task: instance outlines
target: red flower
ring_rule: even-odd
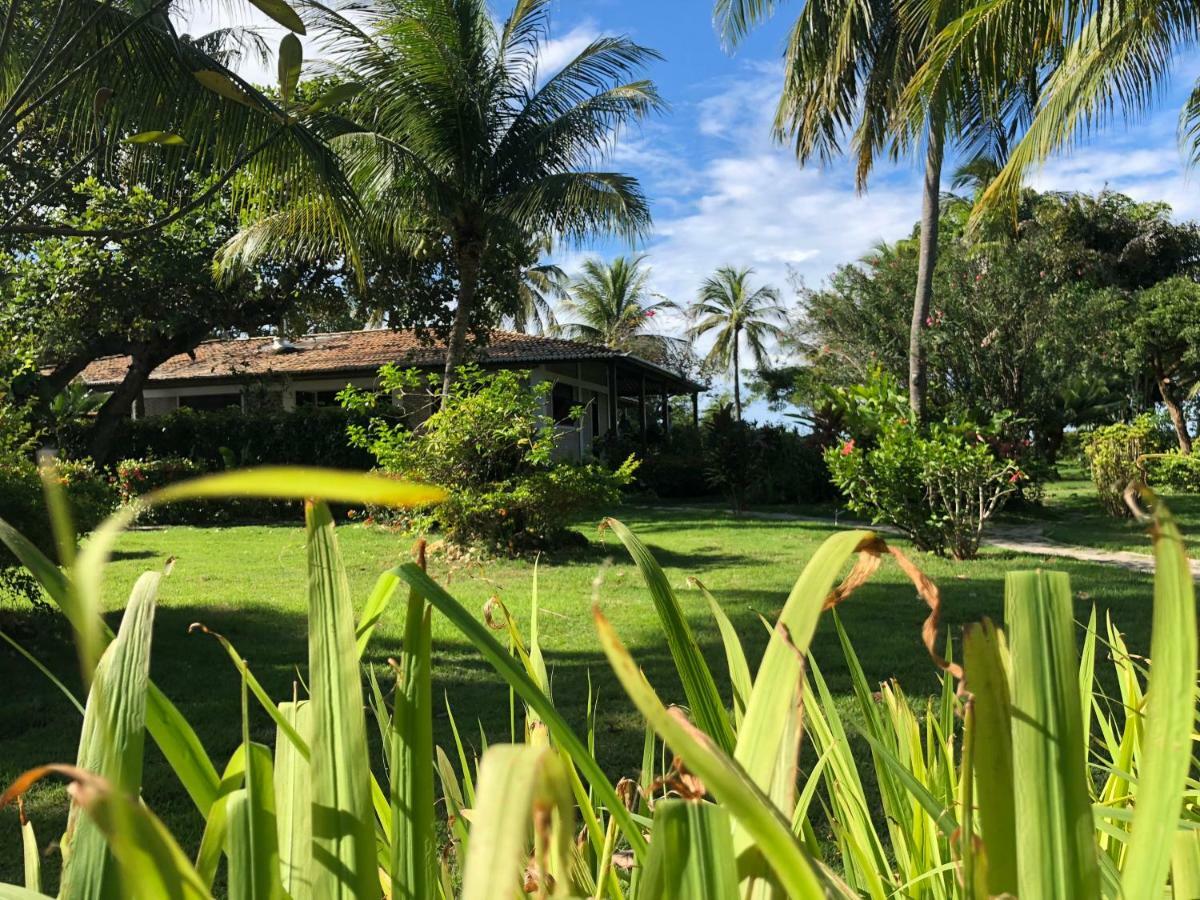
[[[645,314],[646,319],[647,318],[652,318],[656,315],[654,310],[648,310]]]
[[[842,456],[848,456],[855,448],[855,439],[850,439],[843,444],[840,451]]]
[[[1008,484],[1015,484],[1023,478],[1023,474],[1018,468],[1012,475],[1008,480]]]

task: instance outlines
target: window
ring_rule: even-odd
[[[600,424],[599,395],[593,394],[590,402],[591,416],[591,433],[593,438],[600,436]]]
[[[552,398],[552,415],[557,425],[570,425],[573,421],[571,413],[572,408],[577,405],[575,395],[575,390],[573,386],[562,382],[556,382],[553,387]]]
[[[211,411],[224,409],[232,407],[241,408],[242,404],[242,397],[240,393],[231,393],[183,396],[179,396],[179,407],[194,409],[200,411]]]
[[[336,396],[341,392],[338,390],[308,391],[297,390],[295,394],[295,402],[297,407],[332,407],[341,406]]]

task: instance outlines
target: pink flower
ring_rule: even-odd
[[[975,278],[976,283],[982,281],[983,275],[981,274],[977,274]]]
[[[1012,475],[1008,480],[1008,484],[1015,484],[1023,478],[1023,474],[1018,468]]]
[[[656,315],[654,310],[648,310],[645,314],[646,319],[647,318],[652,318]]]
[[[848,456],[855,448],[855,439],[850,439],[843,444],[840,451],[842,456]]]

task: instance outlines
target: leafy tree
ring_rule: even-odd
[[[703,282],[696,302],[688,310],[692,324],[688,333],[693,340],[715,332],[715,341],[705,360],[710,367],[732,372],[734,384],[734,403],[737,421],[742,421],[740,354],[743,340],[755,365],[762,369],[768,366],[767,341],[780,339],[785,334],[779,323],[786,321],[786,310],[779,303],[779,292],[771,286],[762,286],[752,290],[749,281],[754,269],[725,266]]]
[[[132,360],[127,374],[99,408],[91,440],[91,453],[99,462],[107,461],[116,425],[140,393],[150,373],[170,357],[187,352],[215,333],[242,333],[275,325],[299,308],[301,296],[309,303],[332,305],[331,295],[345,301],[345,279],[323,268],[305,275],[278,268],[247,274],[235,281],[218,283],[211,274],[213,252],[233,233],[235,225],[226,207],[214,204],[137,238],[103,242],[77,237],[50,237],[35,241],[4,261],[9,274],[3,330],[6,337],[38,342],[33,354],[48,371],[28,388],[50,404],[91,361],[106,355],[128,354]],[[63,219],[79,229],[132,230],[163,215],[167,205],[141,188],[125,194],[89,179],[75,189],[85,204],[83,212]]]
[[[557,331],[573,339],[589,342],[632,353],[653,361],[664,362],[678,340],[652,331],[653,320],[658,314],[678,308],[675,303],[652,293],[649,288],[650,269],[643,265],[646,256],[629,257],[619,256],[607,264],[595,258],[584,261],[580,275],[575,278],[560,306],[562,315],[574,320],[559,323]]]
[[[1108,192],[1098,195],[1029,195],[1022,200],[1025,218],[983,238],[965,229],[972,207],[958,200],[945,203],[936,285],[938,299],[926,324],[932,414],[988,422],[1007,409],[1013,415],[1003,429],[1012,445],[1030,439],[1037,455],[1054,460],[1066,429],[1105,421],[1153,400],[1146,389],[1153,376],[1120,349],[1128,343],[1121,324],[1136,312],[1136,292],[1171,277],[1193,272],[1200,249],[1200,235],[1192,223],[1173,223],[1162,204],[1141,204]],[[785,395],[815,414],[827,433],[841,426],[826,409],[825,385],[846,386],[866,380],[875,365],[901,379],[906,368],[907,290],[917,266],[917,247],[909,240],[879,247],[860,262],[838,268],[822,290],[800,290],[802,313],[789,337],[792,348],[807,361],[801,369],[768,374],[777,398]]]
[[[1130,121],[1144,111],[1158,96],[1175,70],[1175,60],[1195,43],[1200,20],[1195,4],[1186,0],[1069,0],[1065,2],[996,3],[991,0],[973,0],[962,4],[947,18],[905,91],[904,115],[918,118],[931,99],[955,85],[959,68],[969,63],[978,73],[983,114],[993,114],[1008,90],[1027,81],[1029,72],[1041,72],[1044,82],[1022,138],[1015,143],[1001,170],[983,193],[975,213],[976,221],[990,210],[1009,207],[1019,195],[1027,172],[1082,136],[1119,115]],[[1193,162],[1200,158],[1200,85],[1199,81],[1182,110],[1180,135]],[[927,5],[921,0],[909,0],[915,6]]]
[[[352,111],[359,124],[346,123],[335,144],[363,201],[363,232],[378,244],[417,256],[445,241],[447,275],[455,282],[454,311],[448,333],[443,392],[447,392],[466,351],[468,333],[479,311],[480,274],[489,250],[499,243],[518,247],[540,237],[575,240],[603,232],[635,237],[648,227],[650,211],[635,179],[620,173],[590,170],[589,165],[610,147],[618,131],[658,110],[662,104],[652,83],[631,76],[658,55],[625,37],[599,37],[550,78],[539,78],[538,57],[549,30],[549,0],[525,0],[498,26],[484,0],[374,0],[360,5],[353,19],[314,5],[315,20],[337,45],[339,75],[365,86]],[[229,251],[234,261],[286,242],[323,256],[339,236],[324,229],[320,205],[303,198],[290,209],[254,224]]]
[[[241,172],[256,176],[232,197],[237,208],[262,211],[281,196],[302,194],[323,198],[331,226],[343,230],[354,199],[323,133],[333,99],[301,106],[289,103],[286,84],[278,104],[230,70],[244,50],[261,50],[242,28],[225,29],[196,38],[178,34],[171,17],[183,0],[70,0],[11,0],[0,15],[0,177],[7,200],[0,221],[0,235],[67,235],[125,239],[157,230],[204,206]],[[149,187],[166,202],[155,219],[126,224],[71,221],[54,215],[73,184],[84,173],[123,187]],[[304,24],[285,0],[250,0],[291,32],[304,33]],[[290,32],[279,46],[286,82],[293,85],[301,66],[299,40]]]
[[[1124,332],[1127,359],[1132,369],[1146,368],[1152,376],[1173,424],[1181,454],[1191,454],[1192,438],[1182,403],[1200,384],[1200,286],[1190,278],[1173,277],[1134,294],[1130,317]]]
[[[957,142],[973,154],[985,149],[1002,154],[1009,138],[1010,122],[1019,121],[1020,111],[1028,102],[1028,91],[1010,90],[1002,104],[981,117],[981,102],[970,56],[954,56],[951,69],[910,117],[901,116],[905,86],[915,75],[943,27],[957,15],[961,2],[937,3],[912,0],[808,0],[790,32],[785,55],[785,82],[775,117],[775,138],[792,143],[800,163],[839,156],[843,140],[849,135],[859,189],[864,188],[878,158],[885,153],[895,158],[923,147],[922,215],[918,228],[919,249],[909,333],[909,394],[913,415],[923,417],[928,373],[922,335],[934,295],[934,274],[937,260],[942,170],[946,147]],[[776,4],[753,0],[715,0],[717,27],[727,42],[735,43],[775,9]]]

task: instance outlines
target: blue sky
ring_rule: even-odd
[[[711,3],[705,0],[558,0],[554,8],[553,37],[542,58],[546,71],[562,64],[598,35],[624,32],[665,56],[649,73],[670,105],[670,112],[623,137],[609,166],[637,175],[652,202],[654,231],[639,251],[649,253],[655,289],[681,303],[690,300],[702,278],[724,263],[753,266],[762,279],[785,290],[789,268],[815,287],[838,265],[854,259],[882,240],[894,240],[909,233],[920,207],[917,165],[908,160],[878,168],[865,195],[856,194],[850,169],[844,163],[800,169],[787,149],[772,142],[769,127],[782,78],[780,57],[787,28],[802,7],[802,0],[784,3],[775,19],[758,29],[731,56],[722,49],[711,23]],[[1177,114],[1190,82],[1200,71],[1198,56],[1180,61],[1179,75],[1154,109],[1129,128],[1118,121],[1032,177],[1034,185],[1043,189],[1095,191],[1107,186],[1129,193],[1139,200],[1166,200],[1184,217],[1200,217],[1200,184],[1188,177],[1176,139]],[[560,251],[558,260],[569,270],[588,252],[611,255],[629,248],[603,241],[590,248]],[[221,11],[212,19],[194,18],[194,31],[230,15]]]

